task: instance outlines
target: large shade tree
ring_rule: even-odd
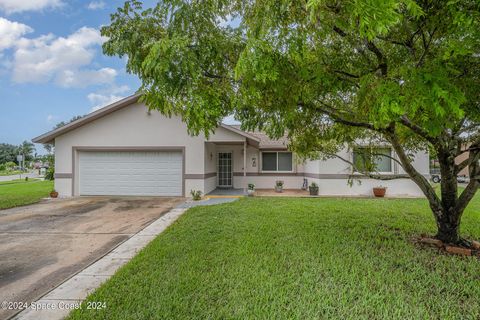
[[[476,0],[433,1],[429,0],[306,0],[302,1],[268,0],[256,1],[210,0],[198,1],[164,0],[152,8],[143,8],[140,1],[128,1],[111,16],[111,24],[102,28],[102,34],[110,38],[103,46],[107,55],[127,56],[127,72],[138,75],[142,82],[143,99],[149,107],[168,115],[182,115],[191,134],[210,133],[225,116],[232,114],[241,121],[245,129],[260,128],[277,138],[287,132],[292,142],[290,147],[305,157],[333,157],[340,148],[352,148],[361,141],[363,145],[387,141],[395,151],[394,159],[420,188],[427,197],[438,227],[437,238],[452,243],[462,242],[458,232],[462,214],[480,186],[480,78],[480,3]],[[438,157],[442,178],[440,194],[436,194],[429,181],[412,166],[413,153],[430,148]],[[456,180],[457,173],[468,165],[471,179],[464,191],[460,192]],[[381,179],[391,179],[400,177],[378,175],[372,166],[364,165],[362,169],[366,175]],[[468,153],[468,160],[455,165],[455,157]]]

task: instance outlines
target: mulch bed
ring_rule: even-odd
[[[475,256],[480,258],[480,242],[476,241],[470,241],[470,247],[466,247],[443,243],[441,240],[426,236],[422,235],[422,236],[414,239],[414,242],[424,246],[435,247],[449,254],[455,255],[466,256]]]

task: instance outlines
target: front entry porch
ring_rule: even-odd
[[[246,195],[244,189],[232,188],[217,188],[206,195],[208,196],[242,196]]]
[[[293,155],[284,147],[266,148],[262,149],[258,142],[246,137],[240,137],[241,141],[229,141],[225,140],[207,141],[205,144],[205,174],[204,191],[206,195],[219,196],[245,195],[248,184],[253,184],[256,189],[273,189],[277,180],[284,181],[284,189],[300,189],[304,181],[303,168],[302,164],[295,163]]]

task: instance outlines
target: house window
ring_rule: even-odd
[[[392,152],[391,148],[356,148],[353,153],[353,162],[357,171],[360,172],[373,172],[371,171],[388,173],[393,172],[392,167]]]
[[[290,172],[293,170],[293,158],[291,152],[262,152],[262,171],[269,171]]]

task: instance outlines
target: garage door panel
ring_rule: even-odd
[[[108,151],[82,152],[79,153],[79,180],[80,195],[140,195],[163,196],[182,196],[182,188],[183,158],[181,152],[167,152],[163,151],[153,152],[122,152]]]

